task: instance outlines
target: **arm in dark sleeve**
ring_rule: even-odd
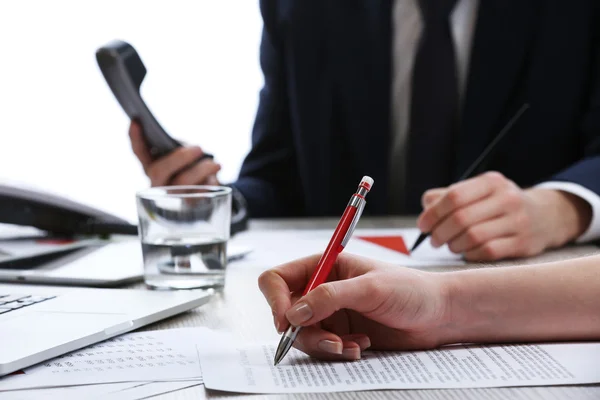
[[[556,175],[549,180],[573,182],[580,185],[600,196],[600,27],[600,6],[596,3],[593,7],[593,18],[599,22],[595,24],[595,35],[594,46],[595,56],[592,68],[594,75],[591,81],[590,97],[587,109],[582,115],[581,129],[583,133],[584,158]]]
[[[577,239],[580,243],[600,239],[600,29],[596,28],[595,46],[595,58],[592,68],[595,73],[591,81],[589,104],[584,114],[580,128],[583,134],[583,159],[561,171],[540,186],[552,189],[565,191],[580,197],[588,203],[592,210],[592,218],[587,230]],[[596,20],[600,19],[600,6],[595,5],[594,16]]]
[[[286,68],[283,47],[283,39],[277,19],[277,8],[278,0],[260,0],[260,6],[264,24],[260,49],[260,62],[264,77],[264,85],[260,93],[259,104],[252,135],[252,146],[242,165],[238,180],[233,184],[242,194],[247,201],[250,217],[274,217],[299,215],[303,210],[300,180],[297,171],[295,150],[289,113],[289,95],[286,85]]]

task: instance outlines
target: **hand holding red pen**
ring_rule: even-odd
[[[301,295],[320,258],[318,255],[294,261],[274,268],[263,273],[259,279],[259,285],[273,312],[275,325],[280,332],[288,328],[289,323],[303,327],[293,346],[309,355],[324,360],[357,360],[366,348],[381,350],[416,349],[435,348],[452,337],[452,329],[447,320],[446,308],[448,304],[443,281],[439,279],[443,274],[420,271],[383,263],[349,254],[341,254],[333,266],[328,282],[319,286],[305,296]]]
[[[366,204],[365,198],[371,189],[374,182],[371,177],[364,176],[359,183],[357,191],[352,195],[338,224],[325,250],[304,289],[303,294],[304,296],[326,281],[335,262],[339,254],[343,251],[352,235]],[[277,365],[285,356],[294,343],[298,334],[300,333],[301,327],[293,325],[288,327],[282,336],[276,351],[273,364]]]

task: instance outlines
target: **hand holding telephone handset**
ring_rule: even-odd
[[[97,62],[106,81],[121,106],[130,119],[140,125],[144,143],[153,164],[162,170],[174,167],[170,165],[159,166],[161,159],[165,159],[175,151],[184,151],[182,143],[168,135],[151,112],[142,98],[139,90],[146,73],[146,69],[136,50],[130,44],[123,41],[115,40],[98,49],[96,53]],[[246,229],[248,219],[244,198],[233,188],[233,207],[231,231],[235,233]],[[204,153],[187,165],[182,165],[183,169],[177,174],[194,173],[194,169],[202,166],[200,162],[204,160],[213,158],[212,154]],[[138,133],[138,128],[132,125],[132,136]],[[143,157],[138,156],[143,163]],[[167,182],[160,182],[161,185]],[[181,159],[175,161],[182,162]]]
[[[141,59],[135,49],[129,44],[123,41],[114,40],[98,49],[96,53],[96,58],[101,71],[107,83],[121,106],[130,119],[138,122],[141,126],[148,149],[153,158],[157,159],[168,154],[174,150],[182,146],[181,142],[169,136],[156,119],[147,106],[140,93],[140,88],[147,71]],[[206,153],[198,159],[214,158],[211,154]]]

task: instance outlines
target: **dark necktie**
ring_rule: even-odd
[[[450,28],[450,15],[457,0],[418,0],[423,22],[423,30],[415,57],[413,68],[410,120],[410,128],[408,136],[405,195],[406,201],[403,207],[406,213],[415,214],[421,211],[421,195],[430,188],[446,186],[450,184],[454,147],[458,125],[459,98],[457,72],[454,44]]]

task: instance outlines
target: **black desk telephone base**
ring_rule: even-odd
[[[137,226],[110,214],[59,196],[37,191],[3,185],[0,185],[0,223],[34,227],[59,236],[90,235],[109,235],[113,234],[134,235],[138,233]],[[233,202],[231,233],[233,235],[246,229],[248,220],[244,205],[244,200],[234,188],[233,192]]]
[[[91,207],[57,196],[46,193],[3,185],[0,185],[0,223],[4,223],[17,225],[30,226],[59,235],[71,236],[80,234],[103,235],[116,234],[137,235],[137,226],[119,218]]]

